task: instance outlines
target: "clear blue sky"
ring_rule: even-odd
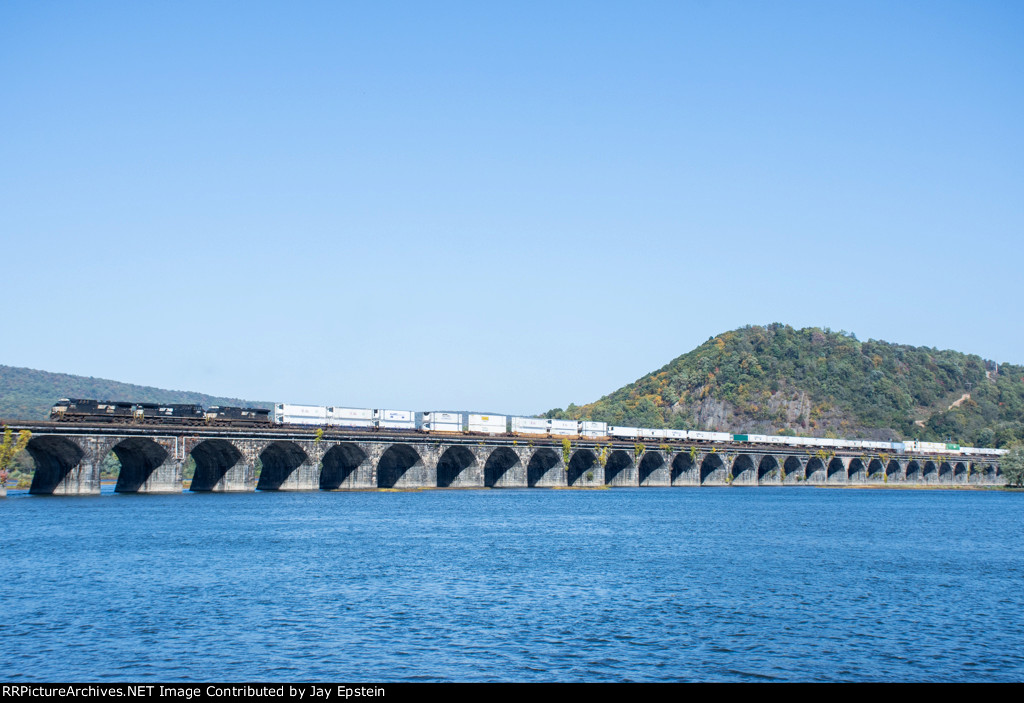
[[[410,409],[460,408],[524,414],[591,401],[733,327],[773,322],[851,330],[861,338],[958,349],[1001,361],[1024,362],[1024,327],[1020,323],[1024,226],[1024,3],[1018,2],[323,2],[30,2],[0,4],[0,232],[5,320],[0,363],[253,399]]]

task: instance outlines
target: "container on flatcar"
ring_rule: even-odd
[[[608,431],[609,435],[618,439],[637,439],[639,436],[639,428],[631,427],[609,426]]]
[[[907,452],[923,453],[950,454],[959,452],[958,445],[953,445],[945,443],[918,441],[905,442]],[[955,450],[949,447],[958,447]]]
[[[582,437],[591,438],[600,438],[608,436],[608,426],[606,422],[585,421],[580,422],[580,433]]]
[[[537,418],[517,417],[511,417],[511,430],[513,434],[522,434],[547,435],[548,421],[545,419]]]
[[[548,431],[550,435],[555,436],[577,437],[579,434],[579,425],[578,421],[570,420],[564,420],[550,419],[548,422]]]
[[[293,404],[280,403],[275,404],[273,421],[277,424],[320,425],[327,425],[327,408],[323,406],[299,405]]]
[[[382,429],[405,429],[410,430],[416,427],[414,411],[408,410],[396,410],[378,409],[373,411],[375,426]]]
[[[479,433],[494,435],[502,435],[507,433],[507,418],[503,415],[494,415],[468,414],[468,432]]]
[[[733,441],[733,435],[728,433],[722,432],[696,431],[690,430],[692,431],[688,431],[688,438],[692,440],[719,442],[724,442]]]
[[[327,422],[328,426],[360,428],[371,428],[373,425],[373,410],[364,408],[350,408],[334,406],[327,406]]]
[[[640,435],[641,439],[656,440],[662,440],[667,438],[667,430],[661,429],[656,429],[640,428]]]
[[[458,413],[438,411],[429,411],[423,413],[422,424],[422,429],[427,432],[463,432],[463,417],[462,413]]]
[[[664,431],[665,433],[665,438],[669,440],[677,440],[675,441],[684,440],[687,438],[687,430],[682,430],[669,429]]]

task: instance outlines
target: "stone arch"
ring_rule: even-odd
[[[74,469],[79,466],[85,456],[84,450],[76,443],[63,437],[48,435],[32,436],[26,446],[26,450],[36,464],[29,493],[36,494],[52,494],[67,480]]]
[[[823,483],[826,479],[826,468],[822,459],[816,456],[808,459],[805,469],[805,481],[811,483]]]
[[[509,447],[498,447],[492,451],[485,463],[484,470],[484,478],[485,486],[492,487],[523,486],[527,485],[524,469],[519,455]]]
[[[781,475],[780,466],[777,458],[773,455],[764,455],[758,465],[757,474],[757,482],[760,484],[776,484],[781,483]]]
[[[847,468],[843,459],[834,456],[829,462],[827,468],[827,472],[826,483],[847,483],[848,479]]]
[[[699,485],[700,479],[699,472],[695,463],[689,452],[685,451],[676,456],[673,460],[671,466],[671,481],[672,485]]]
[[[867,468],[866,477],[867,482],[872,482],[881,481],[885,471],[885,467],[880,458],[874,458],[869,461]]]
[[[638,486],[668,486],[671,482],[668,463],[664,455],[659,451],[648,451],[643,454],[637,467],[638,477]]]
[[[200,492],[213,491],[222,481],[230,470],[240,462],[243,458],[241,451],[230,442],[222,439],[206,439],[197,444],[191,449],[190,454],[195,462],[195,472],[191,483],[190,490]]]
[[[920,481],[922,477],[921,466],[918,461],[912,459],[906,463],[906,472],[905,476],[907,481]]]
[[[728,470],[722,457],[719,453],[715,452],[706,455],[701,463],[700,470],[700,485],[718,484],[722,485],[726,484],[726,479]]]
[[[863,460],[858,457],[850,458],[847,470],[847,480],[851,483],[863,483],[867,481],[867,468]]]
[[[802,461],[799,457],[790,455],[786,458],[783,465],[783,470],[785,475],[783,483],[788,484],[795,484],[803,481],[805,477],[804,470],[804,466]]]
[[[456,445],[445,450],[438,461],[436,474],[438,487],[451,487],[480,486],[479,472],[473,470],[478,468],[478,461],[471,451],[464,446]]]
[[[955,462],[953,469],[953,482],[959,484],[966,484],[968,481],[968,465],[962,461]]]
[[[256,488],[258,490],[280,490],[298,468],[304,464],[308,464],[309,458],[305,451],[295,443],[287,441],[270,442],[260,453],[259,457],[262,467]]]
[[[116,456],[121,466],[115,488],[115,492],[139,492],[154,471],[164,463],[170,455],[167,449],[148,437],[131,437],[123,440],[114,445],[111,449]],[[178,490],[182,488],[179,483]]]
[[[939,464],[938,475],[938,479],[939,483],[953,483],[953,467],[951,463],[947,461],[944,461]]]
[[[637,485],[633,480],[635,467],[632,457],[628,451],[619,449],[609,453],[604,469],[604,481],[606,485]]]
[[[753,460],[748,454],[738,454],[732,462],[731,473],[733,485],[739,485],[756,484],[757,480],[757,471]]]
[[[564,485],[564,472],[562,468],[562,460],[560,454],[550,447],[543,447],[535,450],[527,466],[527,483],[528,487],[541,486],[555,486]]]
[[[969,465],[968,474],[969,472],[968,481],[972,484],[982,484],[988,482],[988,468],[986,465],[974,462]]]
[[[330,448],[324,455],[322,460],[319,485],[322,490],[337,490],[343,486],[350,487],[360,484],[367,484],[366,478],[359,476],[359,469],[367,463],[368,455],[358,444],[345,442],[337,444]]]
[[[567,473],[567,482],[568,486],[585,485],[595,485],[602,482],[596,475],[597,463],[597,457],[592,450],[584,448],[575,451],[570,460]]]
[[[429,485],[424,479],[425,467],[419,454],[413,446],[406,444],[393,444],[384,451],[377,463],[377,487],[382,488],[392,488],[403,484],[409,486],[420,486]]]
[[[936,462],[928,459],[923,466],[922,477],[923,481],[927,483],[937,482],[938,478],[938,466]]]
[[[894,480],[898,481],[902,479],[903,475],[902,471],[902,467],[900,463],[897,459],[890,459],[885,468],[885,477],[886,481],[890,480]]]

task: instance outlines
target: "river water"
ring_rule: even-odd
[[[13,492],[0,503],[0,568],[5,598],[0,633],[6,655],[1,679],[8,681],[723,681],[1019,681],[1024,679],[1024,494],[994,491],[822,489],[757,487],[576,490],[445,490],[402,492],[195,494],[160,496],[36,497]]]

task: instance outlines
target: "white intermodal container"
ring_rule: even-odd
[[[298,405],[281,403],[275,405],[274,414],[274,421],[278,424],[298,424],[321,425],[327,424],[327,408],[323,406]]]
[[[392,410],[378,409],[374,411],[374,419],[381,421],[392,422],[415,422],[415,415],[414,411],[404,410]]]
[[[727,433],[704,431],[696,431],[692,430],[688,432],[688,438],[693,440],[706,441],[715,441],[719,442],[726,441],[732,441],[732,434]]]
[[[423,430],[429,432],[462,432],[463,428],[463,417],[461,413],[434,411],[423,412]]]
[[[685,440],[687,437],[687,430],[671,430],[665,430],[665,438],[671,440]]]
[[[640,428],[640,437],[643,439],[654,440],[667,439],[667,430],[661,429]]]
[[[556,436],[579,436],[579,421],[550,419],[548,425],[549,434]]]
[[[548,420],[539,418],[511,417],[511,431],[515,434],[524,434],[547,435]]]
[[[608,429],[609,435],[616,438],[625,439],[637,439],[639,436],[639,428],[633,427],[629,427],[609,426]]]
[[[587,421],[580,422],[581,436],[589,438],[598,438],[608,436],[608,428],[607,423],[603,422]]]
[[[347,408],[333,406],[327,406],[327,424],[331,426],[351,427],[368,428],[373,426],[373,409]]]
[[[492,434],[492,435],[503,434],[507,433],[507,417],[503,415],[468,414],[468,428],[470,432]]]

